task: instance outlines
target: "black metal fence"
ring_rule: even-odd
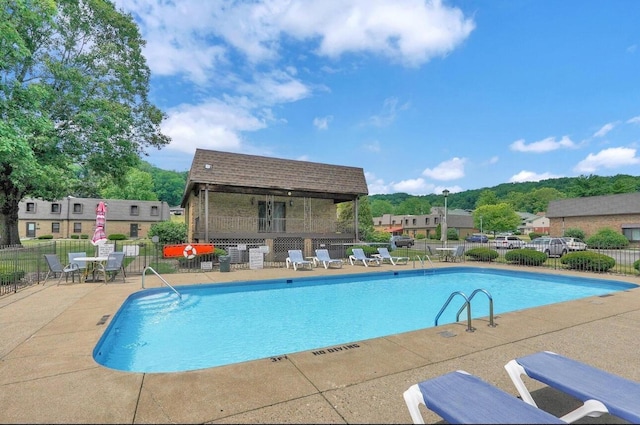
[[[0,296],[43,281],[50,270],[43,255],[48,254],[57,254],[62,264],[68,264],[68,253],[84,252],[89,256],[98,255],[98,249],[87,240],[65,240],[35,241],[24,245],[0,247]],[[126,252],[124,264],[127,275],[141,275],[148,266],[161,274],[197,272],[215,270],[219,270],[219,259],[213,254],[199,255],[194,258],[163,258],[161,245],[146,240],[128,241],[112,241],[114,251]],[[238,240],[214,241],[215,247],[224,249],[230,259],[229,267],[233,269],[250,269],[250,249],[264,246],[264,240]],[[442,242],[418,240],[415,246],[396,249],[395,254],[409,257],[415,265],[428,267],[427,256],[433,261],[439,261],[436,257],[439,248],[444,247]],[[633,268],[633,262],[640,260],[640,249],[635,248],[612,250],[593,250],[615,259],[615,266],[608,271],[609,274],[638,275],[638,271]],[[304,240],[300,238],[285,238],[274,241],[273,252],[264,255],[263,268],[277,268],[284,267],[288,249],[304,249]],[[333,258],[346,258],[347,249],[354,244],[348,241],[324,240],[313,240],[313,248],[328,248]],[[462,241],[449,241],[447,246],[464,245],[465,251],[480,246],[494,249],[491,243],[469,243]],[[551,257],[538,267],[553,269],[566,269],[560,258]],[[491,261],[495,264],[506,264],[505,255],[509,250],[497,249],[498,257]],[[460,261],[466,262],[473,261],[463,255]],[[304,256],[312,256],[312,252],[304,252]]]

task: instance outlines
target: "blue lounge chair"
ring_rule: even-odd
[[[560,418],[567,422],[571,423],[585,416],[599,416],[605,412],[633,423],[640,423],[640,383],[632,381],[591,366],[549,351],[544,351],[511,360],[505,367],[523,400],[533,406],[537,406],[521,378],[523,374],[531,378],[583,401],[584,405]]]
[[[409,259],[408,257],[394,256],[393,256],[389,253],[388,249],[383,247],[379,247],[378,249],[379,257],[381,260],[383,264],[385,260],[389,262],[394,265],[401,264],[399,263],[406,264],[407,264]]]
[[[492,424],[531,424],[535,423],[556,424],[561,424],[565,423],[554,415],[532,406],[509,394],[464,371],[460,370],[412,385],[403,395],[414,424],[425,424],[418,405],[423,404],[429,409],[437,414],[450,424],[462,423],[467,424],[475,423]]]
[[[308,266],[311,270],[313,267],[313,262],[303,258],[302,250],[288,250],[289,257],[286,259],[286,263],[287,269],[291,264],[296,271],[299,267],[303,267]]]
[[[379,266],[380,264],[380,258],[368,257],[366,256],[362,248],[352,248],[352,255],[349,256],[350,263],[353,265],[358,262],[362,262],[365,267],[368,267],[368,263],[374,263]]]
[[[315,249],[316,256],[316,260],[323,264],[324,268],[327,269],[332,266],[335,266],[341,268],[343,264],[342,259],[333,259],[331,258],[327,249]]]

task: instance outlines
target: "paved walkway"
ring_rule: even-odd
[[[401,394],[413,383],[457,369],[464,369],[515,395],[515,390],[503,367],[512,358],[542,350],[551,350],[640,382],[640,337],[640,288],[604,297],[594,297],[501,315],[496,318],[497,328],[483,326],[483,319],[473,319],[476,332],[468,333],[464,322],[357,342],[349,349],[326,350],[327,355],[314,355],[309,351],[291,354],[281,360],[265,359],[190,372],[150,374],[119,372],[102,367],[92,359],[92,350],[109,322],[127,296],[141,289],[141,276],[111,283],[54,284],[38,285],[0,299],[0,423],[407,423],[411,421]],[[346,265],[340,270],[294,271],[285,268],[173,275],[164,276],[173,285],[345,273],[357,273],[418,267],[410,262],[406,267],[386,265],[379,268]],[[576,402],[553,390],[532,383],[534,398],[548,411],[560,415],[576,406]],[[611,415],[598,418],[584,418],[581,423],[625,423]],[[609,279],[640,283],[637,276],[604,276]],[[442,418],[424,409],[426,423],[440,422]],[[161,283],[156,276],[146,276],[145,287],[156,287]],[[437,263],[432,267],[447,267],[452,263]],[[581,276],[600,277],[581,272]],[[106,324],[100,319],[109,314]]]

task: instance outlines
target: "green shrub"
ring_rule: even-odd
[[[610,228],[603,228],[585,241],[590,249],[618,249],[627,247],[629,244],[629,240],[623,235]]]
[[[128,239],[126,235],[122,234],[111,234],[106,238],[109,240],[115,241],[120,240],[126,240]]]
[[[416,240],[421,240],[426,238],[426,235],[419,233],[420,234],[416,234],[415,237]]]
[[[466,251],[465,255],[477,261],[481,261],[490,262],[495,259],[499,256],[498,252],[496,250],[485,247],[477,247]]]
[[[583,240],[585,240],[586,237],[585,232],[580,229],[576,228],[569,228],[565,230],[564,235],[566,237],[570,237],[577,238]]]
[[[447,232],[447,240],[455,241],[459,240],[459,237],[457,231],[454,229],[448,229]]]
[[[640,260],[636,260],[633,264],[633,268],[638,271],[640,272]]]
[[[53,239],[53,235],[41,235],[40,237],[39,235],[37,239],[43,240],[44,239]]]
[[[538,266],[543,264],[547,260],[547,256],[545,253],[532,249],[517,249],[509,251],[505,255],[505,260],[509,263],[523,265],[527,265]]]
[[[528,236],[529,236],[530,240],[532,240],[540,237],[545,235],[543,233],[531,232],[530,232]]]
[[[70,235],[70,239],[78,239],[80,238],[79,235],[75,234],[71,234],[73,235]]]
[[[364,245],[357,245],[359,246],[355,246],[349,247],[346,251],[346,255],[348,256],[353,254],[353,248],[362,248],[366,256],[369,257],[374,254],[378,254],[377,247]]]
[[[187,239],[187,227],[186,223],[168,221],[152,224],[148,233],[148,237],[158,236],[160,244],[174,244],[185,243]]]
[[[86,234],[81,234],[80,237],[80,239],[87,239],[90,237]]]
[[[583,251],[579,252],[572,252],[567,254],[560,259],[561,263],[566,265],[571,269],[589,271],[605,272],[614,267],[616,263],[614,259],[606,255],[590,251]]]
[[[21,280],[26,275],[25,271],[21,270],[12,271],[0,270],[0,284],[5,285],[13,283]]]
[[[367,241],[369,242],[388,243],[389,243],[391,237],[389,233],[387,232],[377,231],[373,231],[369,236]]]

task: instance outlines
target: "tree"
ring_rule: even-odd
[[[423,197],[410,197],[401,202],[395,209],[395,215],[413,215],[430,214],[431,210],[431,205],[427,199]]]
[[[109,174],[117,181],[123,177],[127,169],[138,164],[140,155],[149,147],[161,148],[170,141],[159,129],[165,115],[148,100],[150,73],[141,51],[144,42],[132,17],[118,12],[109,0],[3,0],[0,10],[0,188],[0,232],[3,244],[19,244],[18,221],[18,204],[25,196],[54,201],[70,194],[83,183],[84,178],[98,179]]]
[[[369,241],[374,232],[373,221],[367,195],[359,198],[358,219],[359,239],[363,241]],[[338,205],[338,224],[345,228],[353,228],[354,219],[353,202],[344,202],[339,204]]]
[[[482,219],[483,231],[500,232],[507,231],[511,231],[517,228],[521,221],[520,217],[518,216],[510,205],[506,203],[500,203],[496,205],[485,205],[477,208],[473,213],[474,225],[478,226],[480,221],[480,216]]]
[[[394,207],[392,203],[387,200],[377,199],[370,201],[370,208],[372,217],[380,217],[386,214],[394,214]]]
[[[480,194],[476,203],[476,208],[479,207],[486,205],[495,205],[499,203],[500,202],[495,192],[491,190],[483,190]]]
[[[110,183],[106,184],[100,192],[101,197],[107,199],[143,200],[150,201],[155,201],[159,199],[153,189],[153,182],[151,174],[131,167],[126,174],[124,181],[119,184],[109,178]]]

